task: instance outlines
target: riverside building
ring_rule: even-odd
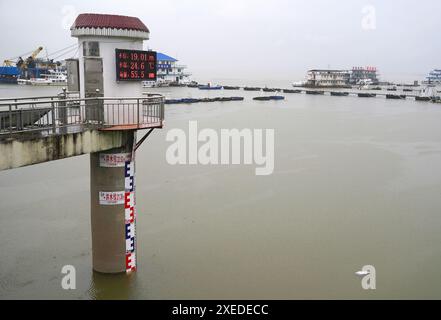
[[[350,75],[349,71],[343,70],[333,70],[317,69],[309,70],[307,76],[306,87],[346,87],[349,81]]]
[[[441,69],[435,69],[431,71],[426,78],[426,81],[424,81],[424,84],[441,84]]]
[[[377,69],[374,67],[355,67],[350,70],[342,70],[320,69],[313,69],[308,71],[305,85],[306,87],[329,88],[345,88],[354,85],[366,85],[371,84],[375,85],[379,83]]]
[[[353,85],[362,84],[371,84],[376,85],[379,83],[378,76],[377,68],[375,67],[367,66],[369,67],[353,67],[351,71],[350,72],[349,84]]]
[[[187,66],[178,63],[178,60],[172,57],[162,53],[157,52],[157,78],[156,82],[146,81],[142,83],[144,87],[166,86],[175,85],[185,85],[190,83],[190,78],[191,74],[186,71]]]

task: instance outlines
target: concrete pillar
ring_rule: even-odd
[[[135,231],[136,227],[135,196],[135,170],[134,147],[136,140],[136,131],[127,131],[126,142],[124,147],[97,153],[91,153],[90,158],[91,193],[91,217],[93,270],[103,273],[118,273],[136,271],[136,242]]]

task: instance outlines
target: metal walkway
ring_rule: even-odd
[[[149,95],[145,97],[125,98],[107,98],[103,97],[82,99],[65,94],[57,96],[0,99],[0,139],[16,137],[31,133],[44,136],[78,132],[93,129],[111,131],[148,129],[149,128],[162,128],[164,117],[164,97],[160,95]]]

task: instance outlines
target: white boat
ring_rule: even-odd
[[[142,83],[142,87],[145,88],[152,88],[165,87],[169,87],[170,85],[170,83],[163,81],[143,81]]]
[[[152,88],[156,87],[156,82],[154,81],[143,81],[142,83],[142,87],[145,88]]]
[[[368,86],[373,85],[373,83],[372,79],[367,78],[365,79],[360,79],[357,83],[358,85],[363,86]]]
[[[30,80],[30,84],[36,86],[66,86],[67,84],[67,75],[65,72],[55,71],[49,71],[49,73],[47,74],[42,74],[40,78],[35,78]]]
[[[30,80],[24,79],[19,79],[21,78],[17,79],[17,84],[20,85],[31,85],[31,84]]]
[[[307,82],[305,81],[296,81],[292,83],[292,86],[295,87],[302,87],[306,86]]]

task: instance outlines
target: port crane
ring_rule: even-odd
[[[29,67],[33,68],[34,62],[39,53],[43,50],[43,47],[39,47],[33,51],[29,57],[25,60],[24,60],[20,57],[19,57],[17,62],[16,63],[10,59],[4,60],[4,66],[13,66],[14,63],[18,68],[19,68],[23,70],[29,68]]]
[[[16,63],[11,60],[7,60],[9,59],[5,60],[4,61],[4,66],[9,67],[11,67]]]

